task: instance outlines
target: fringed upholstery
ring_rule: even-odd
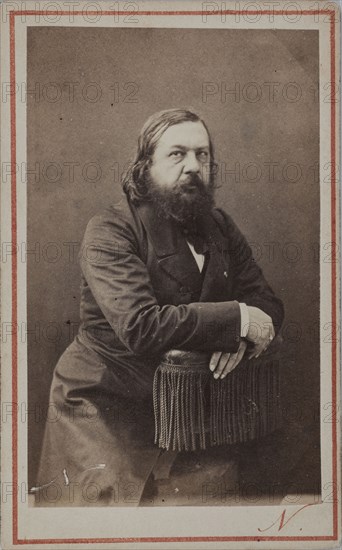
[[[209,369],[209,358],[206,354],[174,351],[167,354],[156,371],[154,379],[153,396],[155,420],[155,443],[166,450],[189,450],[205,449],[210,446],[243,442],[260,438],[275,430],[279,424],[280,413],[279,392],[279,373],[278,362],[271,358],[244,360],[229,374],[223,380],[215,379]]]

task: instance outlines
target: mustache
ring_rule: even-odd
[[[181,191],[185,191],[190,187],[194,187],[198,189],[199,191],[203,191],[205,190],[205,186],[203,181],[201,177],[197,174],[195,173],[191,173],[193,174],[189,174],[185,179],[179,181],[179,187]]]

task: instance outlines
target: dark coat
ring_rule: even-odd
[[[208,254],[204,277],[200,272],[183,235],[173,222],[158,218],[150,202],[134,208],[124,200],[91,219],[87,227],[80,254],[82,274],[81,293],[81,324],[78,336],[61,357],[55,370],[50,399],[59,412],[59,421],[47,424],[38,479],[37,501],[45,504],[105,504],[130,505],[138,503],[145,482],[155,463],[160,451],[153,443],[152,381],[155,370],[163,353],[170,349],[237,352],[241,330],[239,301],[258,307],[271,316],[277,333],[283,320],[283,306],[271,289],[253,258],[249,245],[230,217],[220,209],[215,209],[202,223]]]

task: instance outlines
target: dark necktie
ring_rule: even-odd
[[[201,254],[205,255],[208,250],[208,246],[206,241],[203,235],[202,236],[199,232],[191,231],[187,228],[186,227],[182,227],[181,229],[183,234],[186,239],[194,248],[197,254]]]
[[[202,280],[204,280],[209,258],[209,248],[207,243],[203,235],[198,232],[194,231],[190,231],[187,227],[181,227],[181,231],[185,238],[194,248],[196,253],[204,255],[204,264],[201,273]]]

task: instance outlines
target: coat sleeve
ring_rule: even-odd
[[[146,265],[139,255],[137,237],[135,233],[132,220],[124,217],[120,211],[117,215],[99,215],[94,217],[87,226],[80,256],[81,268],[86,281],[98,305],[107,321],[124,346],[135,354],[159,354],[173,348],[188,350],[237,352],[240,340],[240,308],[237,301],[221,302],[216,303],[200,302],[175,306],[171,305],[159,306],[155,296]]]
[[[259,308],[269,315],[272,319],[276,334],[279,333],[284,317],[284,309],[282,301],[275,295],[271,287],[266,280],[261,269],[256,262],[253,256],[251,248],[247,241],[230,216],[220,209],[215,209],[217,221],[220,221],[221,230],[223,221],[223,231],[228,241],[230,259],[232,268],[233,290],[233,297],[239,302],[243,302],[250,306],[254,306]]]

